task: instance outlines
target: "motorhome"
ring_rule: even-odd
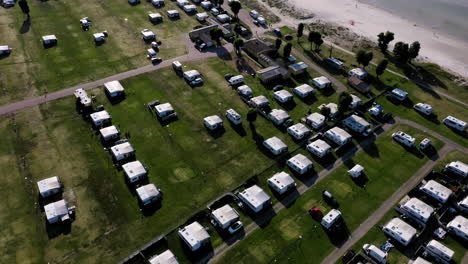
[[[401,131],[399,131],[392,134],[392,138],[396,141],[408,147],[414,147],[415,145],[415,138]]]

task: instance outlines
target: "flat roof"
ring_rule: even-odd
[[[468,235],[468,218],[467,220],[464,216],[458,215],[451,221],[447,224],[447,228],[451,228],[455,230],[460,233],[465,234],[463,235]]]
[[[446,246],[436,240],[431,240],[427,245],[428,248],[432,251],[438,255],[443,255],[449,257],[450,259],[454,256],[455,252]],[[435,249],[436,251],[436,252],[434,251]]]
[[[314,91],[313,87],[309,86],[311,85],[305,84],[301,84],[303,85],[300,85],[294,88],[295,92],[299,92],[303,94],[305,94],[310,93]]]
[[[68,205],[66,201],[62,199],[62,200],[48,204],[44,206],[44,210],[46,214],[46,217],[48,221],[54,218],[58,217],[62,217],[68,215]]]
[[[317,113],[316,112],[309,115],[308,115],[306,119],[310,122],[315,123],[318,125],[323,124],[325,121],[325,116],[321,115],[323,114]]]
[[[269,114],[270,118],[279,121],[280,121],[291,118],[290,117],[290,116],[285,110],[279,109],[273,109]]]
[[[297,154],[291,158],[286,162],[288,162],[293,164],[302,170],[314,164],[304,155],[302,154]]]
[[[250,95],[254,92],[252,90],[249,86],[245,85],[241,85],[243,86],[239,86],[237,89],[238,92],[244,95]]]
[[[110,119],[111,117],[109,113],[105,110],[103,110],[101,111],[92,113],[91,115],[90,113],[90,117],[94,123],[95,122],[96,122]]]
[[[411,226],[402,220],[398,218],[392,218],[384,227],[384,232],[385,230],[386,229],[391,230],[392,234],[401,238],[406,241],[411,241],[411,239],[415,236],[417,232],[416,229]]]
[[[279,189],[287,188],[290,186],[295,184],[295,180],[287,173],[283,171],[275,174],[267,180],[270,183],[275,186]]]
[[[359,68],[355,68],[351,70],[350,71],[350,72],[358,76],[361,76],[369,74],[366,72],[368,71],[363,70],[365,69]]]
[[[289,91],[282,89],[284,90],[281,90],[274,92],[274,96],[275,96],[284,100],[285,99],[294,97],[293,96]]]
[[[204,122],[205,122],[211,126],[217,125],[218,124],[223,123],[223,120],[217,115],[211,115],[213,116],[209,116],[204,118]]]
[[[324,153],[325,152],[330,151],[331,147],[330,145],[323,140],[319,139],[318,139],[307,145],[308,150],[309,149],[313,149],[320,153]]]
[[[270,201],[270,196],[262,189],[258,186],[254,185],[250,187],[239,193],[240,198],[241,197],[252,206],[252,207],[257,208]]]
[[[192,223],[186,226],[178,231],[179,235],[183,238],[186,243],[188,243],[191,248],[195,248],[196,247],[204,241],[210,238],[210,236],[203,226],[199,223],[195,221],[195,222]]]
[[[287,145],[279,138],[275,136],[264,141],[264,144],[269,146],[271,148],[277,151],[281,150],[282,149],[287,148]]]
[[[317,77],[312,80],[314,81],[321,85],[325,85],[331,83],[331,82],[328,78],[324,76],[319,76],[321,77]]]
[[[112,147],[111,148],[112,153],[116,156],[117,156],[128,153],[134,152],[134,148],[132,146],[129,142],[126,142],[119,144]]]
[[[258,106],[258,105],[269,104],[269,100],[265,96],[261,95],[259,96],[257,96],[250,99],[250,101],[254,103],[254,104]]]
[[[158,255],[154,256],[150,259],[149,260],[150,264],[179,264],[179,263],[177,259],[173,253],[169,250],[169,249]]]
[[[104,84],[105,88],[110,93],[120,92],[124,92],[124,88],[123,87],[120,83],[120,82],[116,80],[114,81],[108,82]]]
[[[160,196],[160,192],[156,186],[157,185],[151,184],[147,184],[136,189],[136,191],[141,201],[146,201],[156,197],[158,197]]]
[[[226,224],[231,222],[239,218],[239,214],[228,204],[225,205],[213,211],[212,212],[212,216],[223,226]]]
[[[159,113],[171,111],[174,111],[174,109],[170,103],[163,103],[165,104],[160,104],[155,106],[156,111]]]
[[[326,135],[327,134],[334,137],[340,138],[341,140],[345,140],[352,137],[350,134],[341,128],[337,127],[334,127],[326,131]]]
[[[305,126],[305,125],[301,123],[298,123],[293,125],[287,128],[288,132],[291,131],[299,135],[302,135],[310,132],[310,129]]]
[[[122,168],[128,177],[131,179],[147,173],[147,171],[143,164],[140,161],[136,160],[138,161],[134,161],[126,163],[123,166],[122,164]]]
[[[99,130],[102,137],[105,138],[113,135],[118,134],[120,133],[116,126],[112,125],[113,126],[110,126],[103,128]]]
[[[348,122],[359,124],[361,126],[366,127],[371,125],[363,118],[359,116],[352,114],[354,115],[352,115],[348,117],[343,121]]]

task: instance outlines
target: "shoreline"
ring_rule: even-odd
[[[315,14],[315,17],[311,21],[319,20],[333,23],[347,28],[351,31],[357,34],[365,37],[373,41],[377,41],[377,36],[380,32],[391,31],[395,33],[395,39],[389,48],[392,49],[394,44],[399,41],[410,43],[418,40],[421,44],[421,50],[419,60],[431,62],[435,63],[448,70],[464,77],[468,77],[468,43],[445,34],[427,26],[418,24],[373,5],[353,0],[288,0],[288,3],[300,9],[306,9]],[[307,22],[288,17],[280,16],[283,21],[292,23]],[[350,25],[352,20],[355,25]]]

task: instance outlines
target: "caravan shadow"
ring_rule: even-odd
[[[57,237],[63,234],[66,235],[71,233],[72,229],[72,225],[71,220],[68,220],[68,221],[51,224],[50,224],[44,216],[46,228],[49,240]]]

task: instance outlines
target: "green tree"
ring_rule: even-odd
[[[248,113],[247,114],[247,121],[250,123],[254,122],[255,120],[256,122],[257,115],[257,111],[254,109],[250,109]]]
[[[411,61],[411,60],[416,58],[419,54],[420,49],[421,47],[419,42],[418,41],[414,41],[410,46],[408,50],[408,55],[410,63]]]
[[[236,53],[238,56],[239,58],[241,55],[241,49],[244,44],[244,42],[242,38],[237,38],[233,43],[233,44],[235,48]]]
[[[325,106],[323,106],[322,108],[321,106],[320,113],[324,116],[326,117],[324,118],[328,118],[330,116],[331,110],[329,107]]]
[[[18,4],[20,7],[20,8],[24,14],[26,14],[28,18],[30,17],[29,13],[30,11],[29,6],[26,0],[20,0],[18,3]]]
[[[345,92],[340,93],[339,98],[338,107],[338,111],[342,113],[343,113],[349,110],[350,108],[350,104],[351,104],[353,99],[349,93],[345,91]]]
[[[278,37],[275,41],[275,46],[276,50],[279,50],[282,44],[282,40],[279,38]]]
[[[392,32],[386,31],[388,32],[381,32],[378,36],[378,45],[382,52],[385,53],[387,52],[388,46],[389,43],[394,40],[394,33]]]
[[[310,48],[312,51],[313,47],[312,44],[314,43],[317,36],[316,32],[317,33],[318,32],[312,31],[310,32],[309,32],[308,36],[308,40],[310,44]]]
[[[409,58],[409,47],[407,43],[401,42],[397,42],[394,47],[393,52],[394,55],[399,62],[402,63],[406,64]]]
[[[305,24],[301,23],[298,25],[297,32],[297,37],[299,41],[300,39],[303,35],[304,25]]]
[[[238,14],[239,12],[242,8],[242,4],[238,1],[233,1],[229,3],[231,10],[234,14],[237,20],[238,17]]]
[[[382,61],[381,60],[377,66],[375,71],[376,71],[377,78],[379,78],[385,71],[388,65],[388,60],[384,59]]]
[[[356,54],[356,61],[365,68],[367,66],[368,66],[373,57],[373,53],[371,51],[367,51],[360,49]]]
[[[223,36],[223,33],[221,29],[219,28],[214,28],[209,31],[211,39],[217,43],[217,45],[219,45],[221,44],[220,40]]]
[[[224,0],[217,0],[218,6],[222,6],[224,4]]]
[[[292,48],[292,44],[291,43],[287,43],[284,48],[283,51],[283,57],[287,58],[288,57],[291,55]]]
[[[316,40],[315,45],[316,43],[316,50],[320,50],[320,46],[324,43],[324,41],[321,37],[320,35],[320,38]]]

